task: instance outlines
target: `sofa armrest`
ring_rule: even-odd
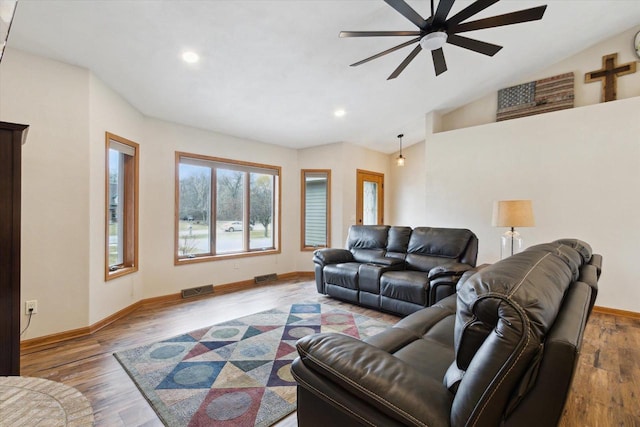
[[[325,248],[314,251],[314,255],[313,259],[314,263],[324,265],[341,263],[354,261],[353,254],[349,250],[337,248]]]
[[[429,280],[447,276],[462,276],[463,273],[473,268],[471,265],[462,263],[451,263],[448,264],[437,266],[429,270],[428,276]]]
[[[432,268],[428,273],[429,285],[429,297],[430,305],[432,305],[452,294],[456,293],[456,285],[465,273],[473,271],[473,267],[467,264],[461,263],[451,263]]]
[[[346,391],[351,395],[373,406],[386,415],[406,425],[448,426],[453,395],[443,386],[442,382],[423,374],[385,351],[349,336],[333,333],[325,333],[307,336],[297,341],[297,348],[301,358],[297,361],[313,372],[323,381],[330,381]],[[313,387],[305,377],[297,380],[306,387]],[[294,363],[293,376],[297,376]]]

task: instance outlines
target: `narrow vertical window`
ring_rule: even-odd
[[[217,224],[219,223],[221,227],[216,227],[216,254],[224,254],[237,253],[246,251],[245,240],[245,226],[246,222],[244,213],[246,204],[245,190],[246,184],[245,172],[226,168],[224,167],[215,168],[216,178],[216,214]],[[248,227],[250,232],[251,226]]]
[[[105,280],[109,280],[138,270],[138,170],[139,144],[106,132],[106,222],[106,237]]]
[[[330,170],[302,170],[301,174],[302,228],[301,239],[302,241],[301,250],[312,250],[316,248],[330,246]]]
[[[179,210],[180,214],[178,252],[180,256],[189,257],[194,257],[199,254],[206,254],[210,252],[211,242],[209,238],[211,211],[211,174],[209,168],[195,165],[179,164]]]
[[[249,176],[250,187],[249,190],[249,222],[251,231],[250,235],[249,246],[250,250],[264,250],[272,248],[275,246],[272,226],[275,209],[275,180],[273,175],[261,173],[252,172],[248,174]]]

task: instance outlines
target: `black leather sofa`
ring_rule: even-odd
[[[292,364],[292,373],[298,384],[298,421],[300,426],[354,425],[387,426],[555,426],[560,419],[579,355],[583,332],[595,301],[602,257],[592,253],[590,246],[580,240],[565,239],[539,245],[475,272],[467,272],[459,282],[457,294],[404,318],[394,326],[364,341],[336,333],[312,335],[299,340],[297,346],[300,357]]]
[[[471,231],[464,229],[421,227],[416,228],[381,225],[350,226],[345,250],[331,247],[314,251],[315,277],[318,292],[346,301],[404,316],[431,305],[455,292],[455,285],[465,271],[475,267],[478,248],[478,239]]]

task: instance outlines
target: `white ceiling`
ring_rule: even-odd
[[[298,148],[347,141],[389,154],[398,148],[397,134],[405,133],[404,146],[425,139],[425,115],[434,110],[448,110],[509,85],[574,53],[640,23],[640,0],[502,0],[470,20],[548,4],[544,18],[540,21],[470,32],[465,35],[505,47],[492,58],[450,45],[444,47],[448,71],[436,78],[429,53],[422,52],[396,80],[385,80],[413,47],[409,47],[358,67],[348,65],[408,40],[404,38],[337,38],[340,30],[416,30],[415,26],[381,0],[287,0],[275,1],[95,0],[19,0],[7,46],[88,68],[140,111],[152,117],[273,144]],[[429,16],[429,0],[409,0],[409,4],[424,17]],[[180,59],[185,50],[197,51],[202,60],[193,66]],[[449,16],[470,4],[469,0],[457,0]],[[332,112],[339,107],[347,111],[345,117],[335,118]]]

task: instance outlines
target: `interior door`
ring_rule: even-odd
[[[357,169],[357,176],[356,205],[356,223],[359,225],[379,225],[384,224],[384,219],[383,215],[384,209],[384,174]]]

